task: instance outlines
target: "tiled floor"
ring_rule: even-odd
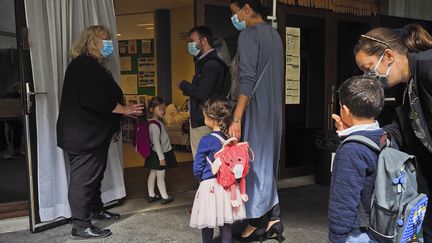
[[[188,191],[194,190],[198,187],[198,183],[193,174],[192,167],[192,162],[185,162],[183,163],[178,163],[178,167],[171,169],[167,171],[165,179],[168,193],[172,193]],[[127,199],[145,197],[148,195],[147,190],[147,181],[149,173],[149,170],[142,167],[124,168],[124,177],[126,189]]]
[[[124,168],[126,168],[139,167],[144,166],[144,160],[135,150],[134,146],[130,143],[123,143],[123,152]],[[189,162],[193,161],[192,154],[189,152],[185,152],[175,151],[176,157],[178,162],[180,163],[185,162]]]

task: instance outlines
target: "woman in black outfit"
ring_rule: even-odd
[[[68,154],[70,162],[70,180],[68,197],[72,213],[73,228],[72,235],[86,238],[105,237],[111,234],[110,229],[100,229],[92,225],[91,218],[106,220],[119,219],[120,215],[106,211],[103,207],[100,188],[107,162],[108,150],[112,139],[118,137],[120,132],[120,123],[122,115],[133,117],[141,116],[143,105],[124,105],[122,91],[105,65],[105,60],[113,53],[112,36],[107,27],[99,26],[90,26],[83,31],[79,39],[75,44],[70,54],[73,59],[66,70],[57,125],[57,144]]]

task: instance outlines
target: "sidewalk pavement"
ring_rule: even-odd
[[[143,206],[148,203],[143,199],[130,200],[122,206],[110,209],[123,215],[120,220],[108,222],[104,221],[94,222],[97,227],[108,227],[114,232],[111,236],[103,239],[85,240],[78,240],[70,236],[71,225],[67,224],[39,233],[32,234],[27,228],[17,231],[12,221],[7,224],[12,226],[5,231],[5,225],[0,222],[0,232],[15,231],[0,234],[0,242],[4,243],[23,242],[40,242],[46,243],[57,242],[61,243],[68,242],[125,242],[129,243],[136,242],[179,242],[183,243],[196,242],[201,242],[201,235],[199,230],[190,228],[189,223],[190,215],[188,211],[193,200],[194,192],[186,192],[175,195],[176,201],[170,205],[161,207],[159,203]],[[285,227],[284,236],[285,242],[306,243],[314,243],[327,242],[327,217],[328,187],[313,185],[282,189],[279,192],[282,221]],[[239,233],[243,224],[239,223],[233,227],[233,234]],[[218,230],[215,230],[215,242],[219,242]],[[274,239],[266,242],[276,242]]]

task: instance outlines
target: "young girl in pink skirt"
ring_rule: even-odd
[[[243,219],[246,217],[244,202],[241,199],[238,187],[237,192],[238,207],[232,207],[230,190],[226,190],[217,182],[216,175],[221,165],[220,160],[215,162],[214,154],[222,148],[223,143],[229,136],[227,130],[232,121],[230,102],[224,98],[211,97],[205,104],[203,109],[206,125],[213,130],[211,134],[205,136],[200,140],[194,162],[193,167],[194,174],[200,182],[194,201],[191,215],[190,226],[194,228],[202,229],[202,238],[204,243],[212,242],[214,229],[219,226],[221,242],[225,243],[230,242],[232,237],[231,228],[231,224],[235,221]]]

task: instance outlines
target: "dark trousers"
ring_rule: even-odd
[[[101,182],[103,178],[107,163],[107,159],[109,146],[109,142],[86,154],[76,154],[68,153],[70,161],[70,180],[68,197],[72,213],[72,220],[75,227],[85,228],[91,226],[91,213],[101,211],[103,208],[103,204],[101,200]]]
[[[250,219],[249,222],[250,225],[257,228],[266,227],[266,226],[270,220],[271,221],[280,220],[280,206],[278,202],[270,211],[269,211],[261,217],[260,218]]]

